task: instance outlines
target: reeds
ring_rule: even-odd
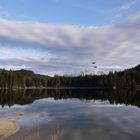
[[[20,136],[20,139],[19,137],[14,139],[15,140],[41,140],[40,131],[39,132],[39,127],[36,126],[36,125],[32,125],[34,126],[29,127],[27,131],[24,132],[23,136]],[[51,139],[49,140],[56,140],[57,136],[57,130],[55,126],[54,125],[51,129]]]
[[[57,135],[56,131],[56,127],[54,127],[56,126],[52,127],[51,132],[51,140],[56,140],[56,133]]]

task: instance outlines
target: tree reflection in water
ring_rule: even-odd
[[[140,93],[139,91],[125,90],[102,90],[84,89],[50,89],[46,90],[46,89],[41,90],[37,89],[31,90],[33,89],[29,89],[27,90],[15,90],[11,91],[5,90],[0,90],[0,105],[3,107],[8,105],[10,107],[14,105],[15,104],[24,105],[33,103],[35,100],[45,98],[54,98],[55,100],[62,99],[74,99],[74,98],[82,100],[100,100],[104,101],[108,100],[111,104],[118,104],[133,105],[139,107],[140,107]]]

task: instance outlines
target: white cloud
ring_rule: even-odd
[[[31,22],[22,22],[11,20],[0,19],[0,49],[2,45],[3,46],[11,51],[11,48],[20,48],[25,51],[21,56],[21,51],[18,57],[12,55],[12,58],[7,60],[5,53],[5,62],[3,58],[1,61],[3,66],[12,64],[16,67],[21,64],[27,68],[32,69],[36,71],[41,73],[58,74],[75,73],[88,70],[91,71],[91,66],[92,61],[96,61],[99,68],[103,66],[108,67],[126,68],[130,66],[135,65],[139,63],[140,49],[140,42],[139,38],[140,34],[140,13],[136,13],[132,15],[124,21],[118,24],[111,25],[98,27],[84,27],[73,25],[64,25],[46,24]],[[34,55],[33,59],[29,56],[24,54],[27,52],[30,54],[33,52],[30,50],[35,50],[41,52],[43,57]],[[47,57],[49,51],[50,57]],[[23,58],[24,60],[18,59]]]

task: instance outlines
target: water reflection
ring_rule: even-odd
[[[60,90],[17,90],[10,92],[1,90],[0,97],[0,103],[3,108],[0,108],[0,118],[15,119],[21,127],[20,131],[5,140],[16,140],[14,139],[22,140],[23,137],[26,136],[26,130],[30,135],[32,132],[32,125],[36,127],[33,131],[33,135],[39,133],[39,140],[113,140],[140,140],[140,118],[139,120],[140,113],[140,109],[137,107],[140,107],[140,95],[138,92],[130,91],[113,91],[91,90],[80,90],[76,89],[72,90]],[[133,106],[125,106],[127,105],[135,105]]]
[[[4,90],[0,90],[0,104],[2,107],[7,106],[11,107],[12,106],[15,104],[24,105],[33,103],[35,100],[45,98],[54,98],[55,100],[64,99],[72,99],[89,100],[96,100],[109,101],[110,104],[118,104],[133,105],[139,107],[140,107],[140,93],[139,91],[125,90],[121,90],[117,91],[117,90],[110,91],[100,90],[82,89],[83,90],[75,89],[66,89],[68,90],[62,89],[58,89],[40,90],[33,90],[29,89],[31,90],[16,90],[12,91]]]

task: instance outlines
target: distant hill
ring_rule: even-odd
[[[14,71],[21,74],[25,76],[34,76],[36,74],[34,72],[29,70],[22,69],[20,70]]]
[[[132,70],[140,72],[140,65],[137,65],[137,66],[129,70]]]
[[[27,77],[31,77],[44,78],[48,77],[50,76],[38,74],[33,72],[34,71],[23,69],[19,70],[13,70],[14,73],[20,74]],[[4,70],[7,72],[8,72],[8,70],[2,69],[0,69],[0,73]]]
[[[20,69],[22,70],[13,71],[19,73],[25,76],[32,77],[42,78],[46,78],[50,76],[45,75],[37,74],[30,70]]]

